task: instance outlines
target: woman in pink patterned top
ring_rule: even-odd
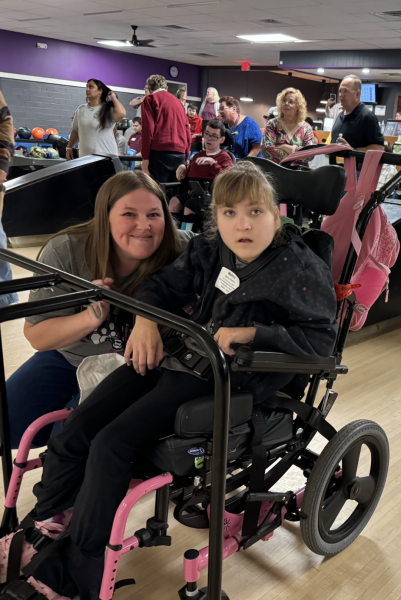
[[[278,117],[267,122],[265,131],[262,142],[262,152],[264,157],[273,161],[279,163],[290,154],[300,149],[314,144],[314,134],[311,126],[305,122],[306,114],[306,102],[304,97],[300,91],[293,88],[287,88],[280,93],[277,98]]]

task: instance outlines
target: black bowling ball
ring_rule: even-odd
[[[18,130],[18,136],[22,139],[30,139],[31,137],[31,131],[29,128],[25,127],[20,127]]]

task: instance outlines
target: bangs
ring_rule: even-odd
[[[248,177],[243,173],[235,173],[236,176],[226,177],[224,181],[216,179],[213,191],[213,205],[217,208],[221,206],[225,206],[231,208],[244,200],[248,200],[251,205],[263,203],[270,209],[277,204],[274,191],[269,181],[264,177],[260,178]]]

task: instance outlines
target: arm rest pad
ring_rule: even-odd
[[[311,374],[323,371],[334,371],[337,367],[337,362],[335,357],[322,358],[300,357],[283,353],[273,352],[247,346],[243,346],[237,349],[234,361],[232,363],[231,367],[233,371],[255,371],[270,372],[307,373]]]

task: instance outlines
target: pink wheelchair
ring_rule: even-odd
[[[327,419],[338,395],[333,389],[337,377],[349,372],[341,360],[356,301],[354,292],[337,303],[341,324],[333,355],[320,361],[245,347],[239,348],[231,365],[232,370],[294,373],[292,381],[278,393],[276,407],[266,410],[255,407],[250,393],[231,393],[228,363],[217,343],[200,325],[118,294],[3,249],[0,257],[35,273],[33,277],[0,284],[0,293],[25,290],[52,285],[61,286],[67,293],[50,300],[15,305],[0,310],[0,322],[58,309],[61,303],[66,307],[77,307],[90,301],[103,299],[120,309],[143,316],[193,337],[207,353],[214,373],[215,388],[214,397],[199,398],[182,406],[176,415],[174,435],[159,441],[135,470],[129,490],[118,508],[110,535],[100,596],[101,600],[111,600],[116,589],[134,580],[117,581],[118,565],[122,556],[129,552],[160,545],[171,546],[171,538],[168,534],[168,510],[171,502],[175,505],[174,518],[186,527],[209,530],[209,546],[200,550],[188,549],[183,556],[185,584],[178,593],[180,600],[218,600],[229,597],[222,591],[222,561],[237,552],[245,551],[256,543],[269,540],[285,520],[299,521],[303,540],[312,551],[322,556],[333,556],[348,547],[367,525],[379,501],[386,481],[389,459],[389,446],[385,432],[373,421],[357,420],[336,431]],[[321,167],[315,171],[295,171],[266,161],[265,168],[273,175],[281,202],[299,203],[324,215],[335,214],[344,191],[347,172],[336,166]],[[31,443],[38,430],[50,423],[65,419],[69,412],[64,410],[49,414],[35,421],[25,433],[12,467],[3,369],[0,378],[0,426],[4,482],[7,492],[0,534],[4,535],[18,528],[16,505],[24,474],[42,465],[47,453],[36,459],[28,459]],[[155,490],[156,494],[154,515],[132,536],[124,538],[127,520],[139,499]],[[303,234],[305,242],[330,266],[334,240],[323,231],[309,230]],[[400,173],[384,191],[374,193],[362,211],[356,227],[362,240],[371,214],[401,178]],[[271,491],[292,466],[299,467],[306,483],[296,490]],[[350,245],[340,283],[349,284],[356,262],[355,249]],[[369,475],[356,476],[362,447],[367,448],[370,459]],[[320,455],[308,447],[318,432],[328,443]],[[200,574],[207,567],[208,571],[208,588],[198,589]],[[353,508],[342,517],[344,506],[351,500]],[[317,398],[322,381],[325,386],[323,397]]]

